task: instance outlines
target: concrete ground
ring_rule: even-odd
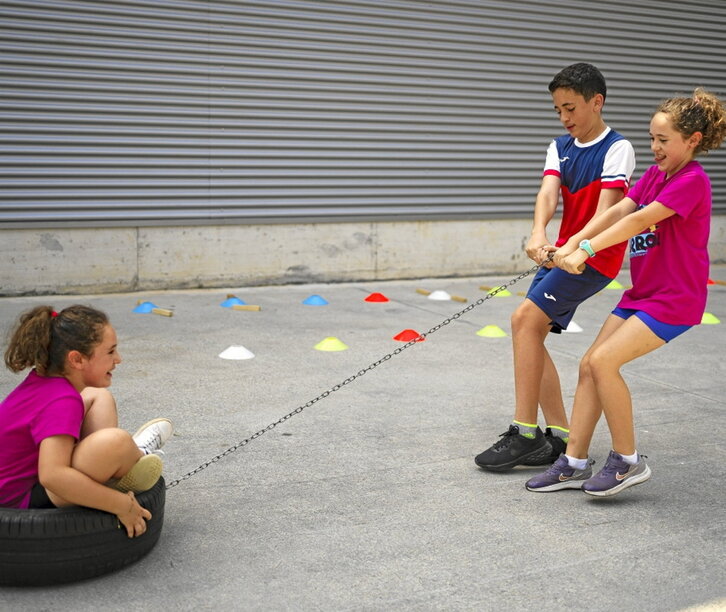
[[[698,326],[670,344],[622,369],[633,395],[639,450],[647,455],[653,479],[612,499],[593,499],[576,490],[541,495],[527,492],[522,484],[537,468],[494,474],[477,469],[472,458],[505,431],[514,411],[510,337],[481,337],[475,332],[490,324],[510,333],[509,317],[529,279],[511,286],[512,296],[492,298],[167,492],[165,525],[159,543],[149,555],[127,569],[100,578],[54,588],[0,589],[0,610],[412,610],[665,611],[726,608],[726,529],[723,426],[726,385],[726,286],[711,285],[707,310],[724,323]],[[123,426],[131,430],[153,416],[168,416],[176,423],[176,436],[166,445],[165,476],[172,481],[404,345],[391,338],[406,328],[426,332],[467,304],[432,300],[414,290],[444,290],[474,302],[486,294],[479,285],[498,286],[508,277],[288,286],[70,297],[0,298],[0,331],[4,337],[18,313],[34,305],[48,303],[58,309],[80,301],[107,310],[117,330],[123,362],[116,370],[113,387]],[[584,331],[549,337],[548,347],[559,368],[568,409],[576,386],[578,361],[621,293],[608,288],[581,307],[574,319]],[[601,467],[609,449],[608,429],[601,422],[590,451]],[[174,311],[174,317],[132,313],[139,298]],[[262,310],[242,312],[219,307],[229,292]],[[247,360],[223,360],[217,355],[232,345],[242,345],[256,356]],[[312,348],[327,337],[339,338],[349,349],[325,353]],[[2,370],[0,389],[4,397],[22,378]],[[330,302],[325,306],[306,306],[301,302],[314,293]],[[387,295],[389,303],[369,303],[363,299],[374,291]],[[715,266],[711,277],[726,280],[726,266]]]

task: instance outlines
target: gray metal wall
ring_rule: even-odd
[[[605,119],[634,142],[639,158],[636,177],[651,163],[647,137],[649,113],[660,98],[701,85],[726,95],[725,53],[726,10],[722,1],[583,1],[559,5],[546,1],[506,2],[482,1],[243,1],[145,0],[133,1],[3,0],[0,6],[2,56],[0,75],[2,124],[0,227],[230,223],[272,221],[513,217],[530,214],[548,141],[561,132],[546,86],[555,71],[574,61],[596,62],[610,82]],[[705,161],[713,180],[717,210],[726,211],[726,156],[720,151]]]

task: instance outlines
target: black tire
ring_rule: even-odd
[[[129,539],[124,528],[119,529],[116,516],[102,511],[76,507],[63,509],[16,509],[0,508],[0,586],[36,586],[57,584],[82,580],[118,570],[139,560],[154,547],[160,536],[164,520],[165,483],[162,477],[151,490],[136,495],[139,504],[151,512],[153,518],[147,522],[147,531],[141,536]]]

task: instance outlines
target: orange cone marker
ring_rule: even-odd
[[[365,298],[364,297],[364,301],[371,302],[376,302],[378,303],[387,302],[390,300],[386,296],[380,293],[372,293]]]
[[[395,340],[403,342],[408,342],[414,340],[417,342],[421,342],[425,340],[418,332],[412,329],[406,329],[401,332],[392,338]]]

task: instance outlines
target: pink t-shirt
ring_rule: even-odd
[[[30,500],[30,491],[38,481],[39,444],[46,438],[57,435],[70,435],[78,440],[84,416],[84,405],[81,396],[68,380],[62,377],[40,377],[33,369],[22,383],[16,387],[0,405],[0,507],[27,508]]]
[[[699,325],[706,305],[709,268],[708,242],[710,229],[711,203],[711,187],[709,178],[698,162],[692,161],[669,179],[655,165],[649,168],[627,195],[641,207],[656,201],[677,213],[629,240],[629,250],[631,275],[633,287],[625,292],[618,306],[643,311],[661,322],[674,325]]]

